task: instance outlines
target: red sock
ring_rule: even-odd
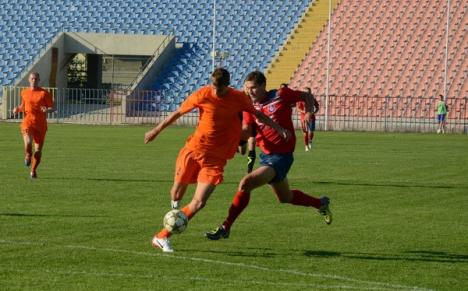
[[[303,137],[304,141],[304,144],[307,146],[309,144],[309,140],[308,133],[304,133]]]
[[[309,138],[311,144],[312,143],[314,136],[314,132],[310,132],[309,134]]]
[[[223,223],[224,229],[229,230],[237,218],[247,206],[249,202],[250,198],[250,193],[242,192],[243,191],[238,191],[235,195],[234,197],[231,205],[228,212],[228,216],[224,222]]]
[[[320,199],[311,196],[306,194],[299,190],[292,190],[293,196],[292,200],[288,203],[295,205],[307,206],[309,207],[311,206],[318,209],[321,205]]]

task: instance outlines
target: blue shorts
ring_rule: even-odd
[[[438,114],[437,116],[437,120],[440,122],[445,121],[446,115],[447,114]]]
[[[279,182],[285,179],[293,163],[294,159],[292,153],[286,154],[268,154],[260,153],[259,158],[260,156],[260,165],[272,167],[275,171],[275,177],[268,183],[270,184],[274,183]]]
[[[308,125],[309,131],[315,131],[316,123],[315,119],[311,120],[309,120]]]

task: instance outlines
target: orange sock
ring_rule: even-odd
[[[181,211],[184,212],[185,215],[187,216],[189,220],[194,216],[194,213],[190,210],[188,206],[186,206],[182,208]]]
[[[156,237],[159,238],[168,238],[172,235],[171,234],[167,229],[163,228],[160,232],[156,234]]]

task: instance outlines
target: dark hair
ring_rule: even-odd
[[[311,88],[309,87],[305,87],[305,90],[307,93],[311,93]]]
[[[280,86],[280,88],[288,88],[288,84],[286,83],[281,83]]]
[[[266,84],[266,78],[264,74],[262,72],[258,71],[254,71],[250,73],[249,73],[245,79],[245,81],[254,81],[256,85],[261,85]]]
[[[214,86],[228,86],[230,83],[230,74],[226,69],[222,68],[216,68],[211,75],[214,80],[213,79],[213,83],[216,85]]]

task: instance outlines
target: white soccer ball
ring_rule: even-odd
[[[185,213],[179,210],[175,209],[173,209],[165,214],[163,221],[163,224],[166,229],[172,233],[180,233],[184,231],[187,227],[188,223],[188,218],[185,214]]]

